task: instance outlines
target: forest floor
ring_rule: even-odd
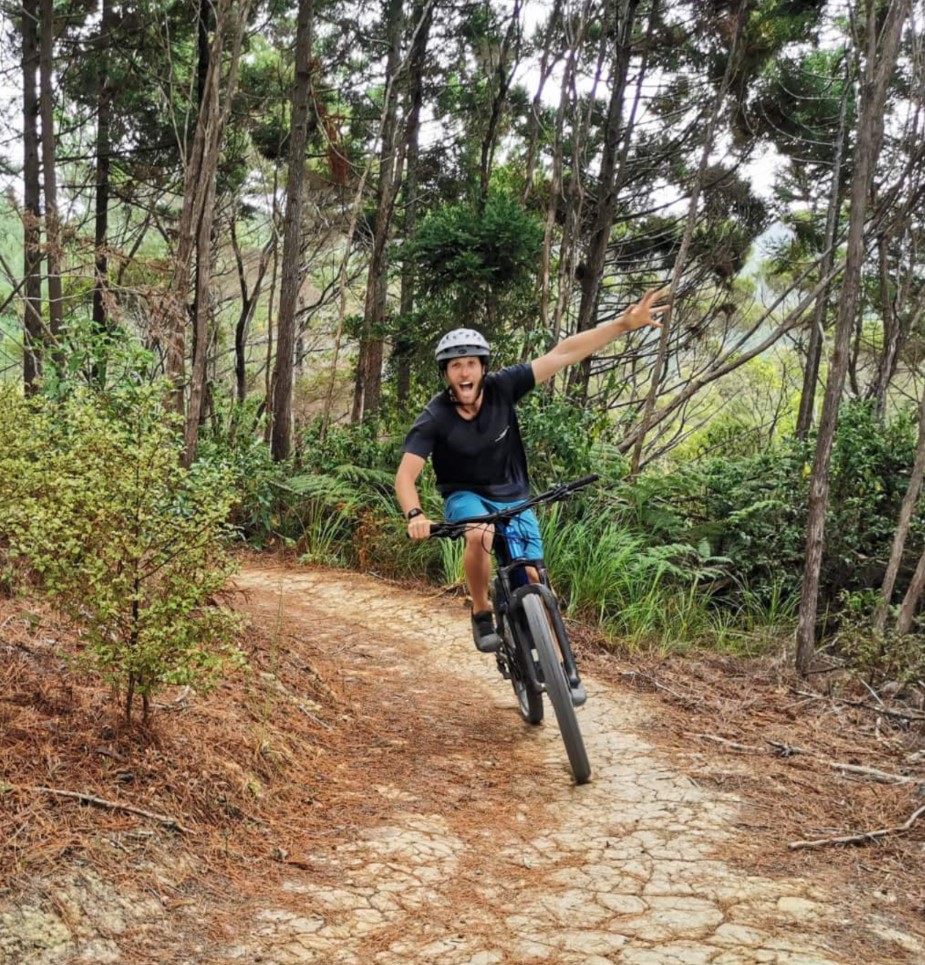
[[[532,729],[519,720],[512,690],[471,643],[467,612],[459,595],[397,586],[370,576],[302,567],[264,557],[246,560],[227,599],[252,618],[242,642],[251,667],[205,695],[179,688],[160,695],[149,726],[122,724],[111,692],[65,669],[80,642],[43,607],[0,599],[0,965],[222,965],[226,963],[349,965],[491,965],[501,963],[660,965],[923,965],[925,959],[924,715],[820,675],[808,683],[790,675],[787,661],[692,657],[656,661],[608,653],[578,626],[574,631],[590,700],[578,713],[594,771],[591,784],[574,787],[554,719]],[[889,832],[838,846],[829,839],[881,830]]]

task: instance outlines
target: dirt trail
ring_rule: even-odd
[[[652,739],[664,707],[652,696],[623,690],[586,673],[589,701],[578,714],[594,771],[591,784],[575,788],[550,707],[544,725],[530,729],[518,717],[513,691],[471,641],[467,613],[458,599],[404,590],[361,575],[251,562],[237,578],[238,602],[296,675],[260,674],[298,714],[322,714],[322,707],[290,687],[309,673],[332,697],[318,721],[318,780],[304,788],[304,804],[267,826],[262,858],[241,858],[243,886],[237,893],[190,852],[167,852],[173,865],[154,868],[161,885],[135,895],[85,869],[45,887],[37,900],[12,907],[0,893],[0,965],[228,965],[482,965],[536,963],[561,965],[924,965],[925,931],[890,915],[890,907],[833,876],[819,882],[750,872],[739,803],[683,773],[688,762]]]
[[[644,738],[656,704],[587,678],[590,699],[579,715],[595,774],[590,786],[573,787],[554,719],[535,729],[520,723],[511,691],[486,657],[473,650],[465,612],[457,602],[429,599],[354,575],[247,568],[238,580],[255,615],[303,627],[323,650],[330,627],[350,626],[337,660],[344,683],[371,676],[378,682],[367,697],[367,714],[404,722],[410,736],[388,783],[372,772],[366,793],[379,799],[375,821],[307,863],[317,872],[294,875],[284,890],[298,901],[258,908],[210,962],[472,965],[529,962],[640,965],[832,965],[857,961],[859,952],[871,963],[925,962],[925,943],[857,904],[857,898],[808,881],[751,876],[718,856],[735,851],[736,803],[699,787]]]

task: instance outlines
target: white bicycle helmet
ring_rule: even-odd
[[[477,330],[461,328],[450,331],[441,338],[435,350],[435,360],[441,367],[454,358],[474,356],[487,359],[490,353],[490,346],[486,339]]]

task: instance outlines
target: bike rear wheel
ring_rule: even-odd
[[[584,784],[590,779],[591,769],[584,743],[571,697],[571,689],[563,667],[558,641],[553,634],[545,605],[538,594],[530,593],[523,597],[523,607],[543,675],[547,693],[553,706],[576,784]]]

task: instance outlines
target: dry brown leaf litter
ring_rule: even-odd
[[[259,613],[248,600],[240,603],[257,614],[244,644],[252,669],[205,696],[178,690],[160,695],[151,728],[124,728],[112,692],[92,680],[77,678],[66,669],[78,642],[50,611],[21,601],[0,600],[0,748],[4,803],[0,815],[0,887],[17,888],[40,871],[78,861],[139,883],[146,875],[167,905],[210,887],[255,896],[295,868],[309,868],[320,878],[328,872],[317,856],[378,822],[391,803],[372,789],[412,780],[417,799],[402,806],[426,812],[466,808],[475,819],[502,823],[518,805],[505,781],[480,780],[477,795],[471,785],[472,733],[482,734],[476,750],[503,769],[511,737],[508,719],[485,720],[479,700],[440,692],[440,667],[415,695],[397,689],[384,703],[381,685],[390,668],[350,642],[359,635],[346,616],[336,640],[312,637],[273,616],[271,595]],[[730,861],[754,873],[848,879],[867,892],[877,891],[920,925],[925,914],[925,890],[920,869],[925,852],[925,825],[866,845],[793,852],[790,842],[898,826],[921,804],[923,724],[840,702],[843,697],[869,702],[870,694],[829,679],[830,693],[802,696],[809,688],[780,661],[739,661],[717,658],[630,659],[605,653],[588,632],[575,629],[585,670],[659,700],[651,737],[700,783],[733,792],[746,803]],[[131,814],[54,797],[34,790],[40,786],[68,790],[173,818],[194,833],[184,834]],[[891,786],[834,771],[832,761],[911,776],[913,784]],[[403,701],[429,702],[427,733],[413,729]],[[168,855],[176,872],[167,888],[156,871]]]

